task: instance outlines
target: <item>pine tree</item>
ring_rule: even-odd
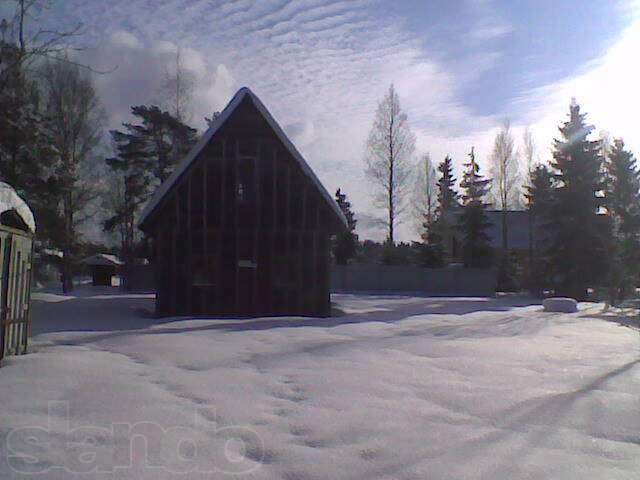
[[[469,154],[470,161],[463,166],[467,167],[460,185],[464,192],[462,196],[463,205],[460,217],[461,222],[459,227],[463,233],[463,262],[466,267],[484,268],[490,266],[492,262],[492,250],[489,243],[490,239],[487,230],[490,225],[485,213],[487,205],[483,200],[490,188],[492,180],[483,178],[479,173],[479,167],[475,160],[474,148]]]
[[[606,216],[599,214],[604,206],[604,198],[599,194],[604,188],[601,157],[598,142],[586,139],[594,128],[585,124],[585,115],[580,113],[580,108],[573,99],[570,109],[570,119],[559,128],[562,138],[555,140],[554,160],[551,164],[557,186],[554,193],[554,202],[551,218],[547,229],[549,238],[549,255],[554,281],[556,294],[570,296],[577,299],[585,299],[588,287],[597,284],[605,278],[607,274],[609,230]]]
[[[167,112],[161,110],[156,106],[148,106],[132,106],[132,114],[140,119],[141,124],[124,124],[129,131],[140,139],[140,149],[144,151],[148,166],[158,184],[166,180],[175,166],[196,142],[196,130],[184,124]]]
[[[115,174],[120,187],[116,192],[112,192],[114,198],[110,199],[111,216],[106,220],[104,227],[106,231],[118,231],[121,239],[121,253],[125,263],[125,269],[129,269],[133,264],[137,243],[135,223],[140,209],[150,197],[157,186],[167,179],[182,156],[186,154],[196,141],[196,131],[155,106],[134,106],[131,113],[140,119],[139,124],[123,123],[124,131],[112,131],[111,135],[117,150],[117,156],[106,159],[107,164]]]
[[[547,240],[544,231],[552,213],[554,188],[554,175],[545,165],[538,165],[530,171],[529,179],[525,187],[525,196],[527,209],[529,213],[529,269],[528,276],[529,290],[540,297],[544,288],[550,287],[550,267],[547,252]]]
[[[117,231],[120,235],[120,249],[126,270],[133,265],[136,240],[136,216],[139,210],[149,197],[149,188],[152,178],[147,168],[148,160],[148,155],[143,141],[138,135],[134,134],[132,129],[128,128],[129,132],[111,131],[111,135],[117,151],[117,156],[106,159],[106,163],[114,171],[116,184],[111,192],[108,206],[111,210],[111,217],[105,221],[104,228],[106,232]]]
[[[348,228],[335,236],[333,247],[333,252],[337,265],[347,265],[348,261],[356,256],[358,246],[358,237],[355,231],[357,221],[355,220],[353,212],[351,210],[351,204],[347,200],[346,194],[343,194],[339,188],[335,195],[336,201],[341,209],[347,220]]]
[[[606,167],[608,181],[606,194],[608,211],[611,215],[613,230],[612,258],[610,268],[610,279],[611,304],[616,304],[629,296],[638,279],[638,269],[640,262],[640,242],[638,236],[640,232],[640,173],[636,165],[636,160],[631,152],[625,149],[623,139],[616,139],[609,152]]]

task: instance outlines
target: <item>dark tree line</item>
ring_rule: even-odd
[[[615,141],[610,152],[605,156],[602,143],[588,138],[592,130],[578,104],[572,101],[568,120],[559,127],[560,138],[555,141],[553,159],[549,167],[541,165],[532,170],[526,196],[535,234],[531,241],[531,260],[530,279],[531,289],[538,292],[548,288],[558,295],[565,295],[580,299],[588,298],[590,289],[605,288],[612,303],[616,304],[630,295],[637,284],[640,262],[638,256],[640,225],[640,176],[633,154],[626,149],[621,138]]]
[[[65,293],[73,288],[72,278],[79,268],[79,259],[97,247],[86,237],[86,231],[99,217],[101,207],[109,212],[104,228],[120,233],[120,253],[131,259],[135,245],[135,216],[154,188],[169,176],[176,163],[195,141],[195,130],[185,125],[172,115],[154,106],[137,106],[132,109],[135,116],[140,119],[140,124],[125,124],[124,132],[113,132],[115,156],[104,162],[105,151],[108,147],[103,130],[106,116],[94,84],[95,71],[88,66],[76,64],[67,54],[69,45],[81,33],[79,24],[63,32],[39,28],[40,19],[46,12],[49,3],[30,0],[15,0],[13,12],[9,4],[3,12],[9,16],[0,20],[0,156],[0,179],[9,184],[27,201],[33,210],[37,226],[36,251],[36,273],[48,258],[53,258],[60,275]]]
[[[527,161],[527,176],[523,190],[529,217],[530,236],[528,262],[524,267],[527,276],[519,278],[531,291],[541,294],[567,295],[579,299],[587,299],[594,289],[599,299],[606,291],[611,302],[615,304],[635,293],[640,271],[640,174],[633,154],[626,148],[622,139],[617,139],[608,147],[603,142],[589,139],[592,129],[576,102],[571,103],[568,120],[559,127],[559,138],[554,141],[553,157],[548,164],[534,164],[534,148],[530,131],[525,133],[524,155]],[[436,199],[434,211],[431,182],[424,182],[423,205],[413,206],[420,214],[421,242],[377,245],[369,241],[360,244],[356,260],[366,262],[372,260],[390,264],[409,263],[429,267],[443,267],[453,258],[461,258],[466,267],[488,267],[496,257],[487,233],[490,226],[485,213],[492,180],[482,178],[472,149],[469,161],[465,166],[458,194],[452,166],[452,159],[448,156],[437,166]],[[513,142],[506,127],[494,150],[494,172],[500,173],[500,208],[506,211],[510,193],[519,189],[509,183],[518,178],[514,165],[518,155],[513,149]],[[500,285],[516,288],[515,267],[507,249],[506,215],[502,217],[502,255],[497,256]],[[427,157],[424,169],[429,172],[430,164]]]

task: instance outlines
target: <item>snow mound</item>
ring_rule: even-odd
[[[275,318],[149,318],[135,312],[153,309],[153,296],[126,295],[116,289],[82,287],[66,302],[33,301],[33,336],[29,355],[6,357],[0,370],[0,479],[33,478],[51,480],[151,480],[198,479],[273,480],[564,479],[637,480],[640,469],[640,365],[637,330],[621,327],[621,317],[602,314],[601,304],[582,305],[579,315],[543,313],[538,301],[509,298],[473,299],[370,295],[332,295],[336,309],[355,312],[332,318],[283,317]]]
[[[27,226],[32,233],[35,233],[36,228],[33,214],[31,210],[24,200],[19,196],[11,186],[4,182],[0,182],[0,214],[4,213],[8,211],[15,210]]]
[[[543,300],[543,304],[544,310],[548,312],[571,313],[577,312],[577,302],[575,299],[564,297],[555,297]]]

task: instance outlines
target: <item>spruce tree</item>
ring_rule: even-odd
[[[453,174],[452,161],[451,157],[447,155],[443,161],[438,165],[437,169],[440,175],[437,181],[437,206],[435,212],[435,218],[429,236],[429,251],[423,252],[423,262],[424,266],[440,267],[446,263],[445,258],[445,244],[451,236],[452,223],[454,220],[453,216],[459,207],[459,195],[455,189],[456,179]]]
[[[464,191],[462,196],[463,204],[459,227],[463,234],[463,262],[465,267],[486,268],[492,264],[492,250],[489,243],[490,238],[486,230],[491,226],[485,214],[487,204],[483,201],[490,188],[492,180],[483,178],[479,173],[479,167],[475,160],[474,148],[469,154],[470,161],[464,165],[466,169],[460,185]]]
[[[574,99],[570,107],[570,119],[560,127],[561,140],[556,138],[552,166],[556,183],[552,213],[547,229],[549,240],[549,257],[553,275],[556,294],[570,296],[577,299],[586,299],[588,287],[596,285],[606,278],[607,271],[609,230],[605,215],[600,215],[605,200],[600,194],[605,187],[602,169],[602,161],[598,142],[587,139],[593,128],[585,123],[585,119]]]
[[[636,164],[636,160],[632,152],[626,149],[623,139],[616,139],[611,149],[606,167],[610,181],[607,187],[607,207],[614,219],[616,231],[625,238],[631,238],[636,236],[640,228],[640,173]]]
[[[625,149],[623,139],[617,139],[613,143],[609,153],[606,168],[608,180],[606,196],[608,210],[611,216],[613,229],[613,240],[611,254],[610,277],[610,300],[613,305],[629,296],[638,279],[638,267],[640,263],[640,243],[638,237],[640,230],[640,173],[636,165],[636,160],[631,152]]]
[[[453,176],[452,161],[451,157],[447,155],[443,161],[438,166],[438,171],[441,175],[437,183],[438,194],[437,196],[438,206],[436,210],[436,214],[439,215],[446,211],[450,211],[459,206],[459,195],[455,190],[456,178]]]
[[[353,212],[351,210],[351,204],[347,200],[346,194],[342,193],[338,188],[335,195],[336,201],[346,218],[348,227],[336,235],[333,245],[333,251],[335,260],[337,265],[347,265],[348,261],[356,256],[358,245],[358,237],[355,231],[357,221],[355,220]]]
[[[529,264],[528,281],[530,291],[536,295],[541,296],[543,289],[550,287],[550,268],[547,249],[547,239],[544,231],[552,214],[554,187],[554,176],[547,166],[539,165],[530,171],[529,179],[525,187],[526,206],[529,213]]]

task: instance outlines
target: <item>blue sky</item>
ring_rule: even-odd
[[[80,41],[88,48],[78,56],[98,68],[118,67],[112,74],[98,76],[97,82],[113,126],[126,119],[129,105],[159,101],[159,88],[165,71],[172,68],[175,49],[180,46],[186,66],[197,79],[191,123],[202,129],[204,116],[223,107],[238,87],[246,85],[256,92],[284,127],[329,189],[343,187],[362,216],[362,230],[375,237],[375,230],[367,230],[365,219],[377,213],[369,208],[368,188],[363,177],[363,146],[377,103],[393,81],[418,139],[416,157],[428,152],[436,161],[451,153],[458,169],[473,144],[482,163],[488,158],[496,128],[509,117],[518,136],[526,126],[532,128],[542,162],[547,158],[556,127],[564,119],[572,96],[576,96],[597,127],[625,137],[629,145],[640,147],[631,111],[637,104],[638,68],[634,66],[640,46],[639,4],[634,0],[582,1],[403,0],[238,0],[234,1],[186,0],[57,0],[45,20],[55,26],[84,22],[86,33]],[[410,219],[404,228],[404,238],[413,236]]]

